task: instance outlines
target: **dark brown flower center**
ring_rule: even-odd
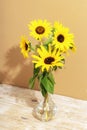
[[[28,46],[25,41],[25,50],[29,49],[28,48]]]
[[[47,57],[46,59],[45,57],[44,63],[46,64],[50,64],[54,61],[56,60],[52,57]]]
[[[38,26],[36,29],[36,33],[41,34],[43,34],[45,32],[45,28],[42,26]]]
[[[61,34],[57,36],[57,40],[62,43],[64,40],[64,36]]]

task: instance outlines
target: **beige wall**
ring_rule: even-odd
[[[20,50],[18,46],[20,40],[20,36],[23,34],[27,34],[28,36],[28,30],[27,26],[28,22],[29,22],[34,19],[46,19],[53,23],[56,19],[57,20],[61,22],[66,26],[70,28],[71,32],[73,32],[75,36],[75,41],[77,48],[77,52],[74,54],[71,53],[69,57],[66,58],[66,62],[65,67],[61,70],[59,70],[54,73],[56,81],[55,92],[55,93],[68,96],[87,100],[87,57],[86,59],[87,53],[87,4],[87,0],[0,0],[0,83],[5,83],[22,86],[23,87],[28,87],[28,79],[32,74],[32,66],[30,60],[31,59],[25,60],[20,53]],[[30,37],[29,38],[32,40]]]

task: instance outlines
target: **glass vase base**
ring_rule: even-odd
[[[56,117],[57,107],[53,101],[52,101],[51,97],[48,97],[47,99],[39,103],[36,107],[36,109],[35,107],[33,113],[36,118],[42,121],[48,121],[54,119]]]

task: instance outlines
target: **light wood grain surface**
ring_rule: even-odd
[[[1,84],[0,87],[0,130],[87,130],[87,101],[81,100],[76,99],[64,96],[58,95],[52,95],[52,97],[54,100],[54,101],[58,107],[58,112],[57,110],[56,118],[48,122],[42,122],[38,120],[34,117],[32,113],[33,109],[41,99],[42,97],[40,92],[32,90],[20,88],[16,86],[7,85],[5,84]]]

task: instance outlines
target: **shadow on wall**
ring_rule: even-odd
[[[0,71],[0,83],[5,83],[17,86],[23,87],[27,87],[29,86],[28,81],[29,83],[29,79],[32,75],[33,67],[31,63],[31,59],[29,58],[27,59],[23,58],[22,53],[21,55],[19,46],[17,46],[12,48],[7,52],[6,56],[6,60],[5,63],[3,67],[3,69],[4,70]],[[38,84],[36,81],[35,88],[35,89],[39,89],[37,88]]]

